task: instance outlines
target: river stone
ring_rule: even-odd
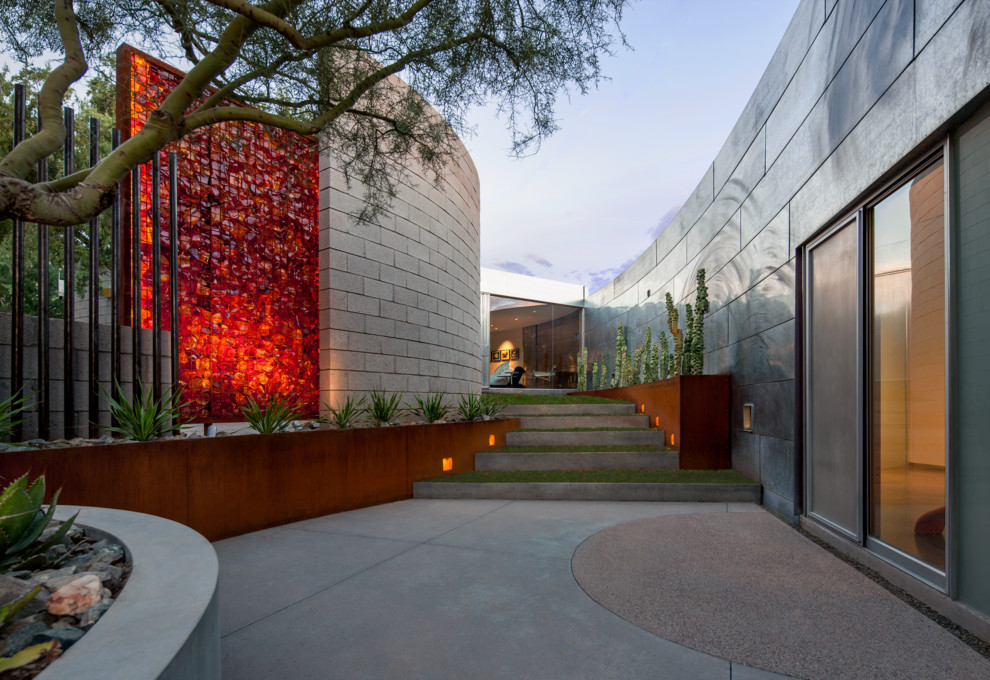
[[[80,617],[79,624],[81,628],[87,628],[95,623],[110,607],[116,601],[110,597],[106,597],[91,608]]]
[[[39,621],[29,621],[14,630],[0,642],[0,655],[5,656],[10,656],[18,652],[31,645],[37,636],[48,631],[47,625],[43,622]],[[8,624],[11,626],[17,625],[15,624]]]
[[[76,579],[59,587],[48,599],[47,606],[49,613],[58,616],[68,615],[79,616],[88,610],[103,599],[103,589],[99,577],[93,574],[82,574]]]
[[[30,591],[34,586],[29,584],[23,580],[0,574],[0,605],[4,605],[15,600]]]

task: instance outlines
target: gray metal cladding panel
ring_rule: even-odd
[[[961,4],[963,0],[926,0],[916,3],[915,12],[915,47],[916,53],[921,51],[957,7]]]
[[[795,281],[794,260],[792,260],[728,305],[729,317],[729,343],[735,343],[794,318],[795,312]]]
[[[858,252],[856,223],[852,222],[809,251],[809,322],[806,331],[808,342],[808,367],[803,379],[808,387],[806,433],[810,491],[809,510],[831,521],[855,535],[859,533],[858,521],[859,501],[858,415],[856,397],[858,390],[857,357],[858,349],[857,326],[858,295],[857,288],[857,263]]]
[[[766,436],[762,436],[760,443],[760,467],[762,475],[761,483],[767,488],[782,496],[793,499],[795,495],[795,458],[794,443],[789,440]]]
[[[728,344],[728,309],[724,307],[706,316],[704,332],[706,349],[710,351],[724,347]],[[713,374],[721,371],[712,370]]]
[[[884,3],[878,0],[852,2],[848,1],[839,3],[838,10],[829,16],[803,62],[767,122],[766,154],[768,163],[772,163],[812,109],[862,36]]]
[[[767,68],[726,141],[716,157],[714,164],[714,184],[719,191],[731,175],[769,116],[804,57],[823,22],[822,0],[802,0]]]
[[[695,262],[695,270],[702,268],[706,269],[706,283],[709,288],[709,297],[712,309],[716,309],[726,304],[730,298],[725,291],[713,291],[710,283],[719,272],[739,253],[740,232],[738,212],[718,233],[705,249],[701,253]]]
[[[729,344],[731,365],[726,369],[732,373],[735,384],[746,384],[778,380],[792,379],[794,375],[794,342],[795,326],[793,319],[734,344]]]
[[[789,216],[786,206],[734,257],[708,283],[710,296],[730,301],[740,296],[778,269],[791,258],[789,246]]]
[[[654,242],[631,264],[620,274],[613,281],[615,295],[620,295],[627,290],[635,287],[639,280],[649,273],[657,264],[656,244]]]
[[[732,430],[731,437],[731,461],[732,469],[736,470],[753,480],[760,481],[760,435],[742,430]],[[743,404],[734,404],[734,408],[742,409]]]
[[[733,385],[732,394],[731,427],[742,431],[742,404],[753,404],[753,412],[752,431],[757,433],[784,439],[793,440],[795,428],[795,408],[794,393],[795,385],[793,380],[743,385]]]

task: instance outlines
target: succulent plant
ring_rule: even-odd
[[[449,411],[450,407],[443,403],[443,394],[439,392],[427,395],[425,398],[417,395],[413,396],[418,405],[409,408],[410,412],[426,421],[428,423],[433,423],[444,418]]]
[[[100,388],[108,402],[109,408],[118,425],[105,428],[110,431],[122,434],[126,437],[138,441],[146,441],[179,430],[181,426],[178,422],[182,408],[191,402],[181,402],[182,388],[175,390],[169,389],[156,401],[151,390],[145,388],[142,382],[138,380],[132,400],[127,399],[119,383],[115,383],[115,397],[109,393],[100,384]]]
[[[42,507],[45,494],[45,479],[43,474],[29,485],[27,473],[12,482],[0,495],[0,574],[12,569],[18,569],[43,565],[59,558],[48,556],[48,550],[62,539],[71,527],[75,519],[75,515],[63,524],[45,541],[37,540],[50,522],[55,510],[59,491],[55,492],[46,512]]]
[[[320,421],[332,423],[339,429],[345,429],[353,427],[357,425],[365,415],[366,411],[365,400],[364,396],[356,400],[349,396],[335,408],[325,401],[326,408],[330,415],[322,417]]]
[[[479,420],[485,415],[485,406],[480,396],[473,394],[470,394],[461,396],[457,409],[458,413],[467,421],[471,422]]]
[[[505,404],[496,400],[493,395],[484,395],[481,399],[483,412],[485,416],[492,418],[498,417],[505,408]]]
[[[251,396],[247,397],[247,404],[241,409],[252,430],[265,434],[284,432],[294,420],[300,417],[301,412],[297,401],[292,401],[287,397],[276,395],[263,405],[258,403]]]
[[[22,414],[33,406],[32,399],[36,393],[24,395],[19,391],[7,399],[0,403],[0,439],[6,439],[11,435],[17,426],[23,422]]]
[[[372,390],[369,395],[370,397],[370,403],[365,412],[369,416],[376,426],[388,425],[394,420],[402,415],[404,411],[402,404],[403,394],[400,392],[394,393],[390,396],[383,390]]]

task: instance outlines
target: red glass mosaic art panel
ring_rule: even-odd
[[[248,396],[261,400],[277,394],[298,398],[308,415],[318,413],[319,289],[318,254],[318,150],[314,139],[253,123],[225,123],[197,130],[161,152],[161,196],[168,197],[168,151],[178,153],[179,353],[179,381],[185,387],[184,398],[192,402],[184,414],[198,421],[242,420],[241,408]],[[118,51],[118,124],[124,140],[139,130],[149,115],[183,77],[182,73],[127,46]],[[152,328],[152,238],[162,239],[162,329],[172,329],[168,305],[171,283],[168,279],[168,203],[163,197],[160,226],[153,223],[151,165],[141,167],[141,325]]]

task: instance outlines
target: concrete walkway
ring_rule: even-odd
[[[762,511],[754,505],[597,502],[411,500],[308,520],[215,543],[221,566],[220,602],[224,677],[234,680],[273,679],[462,678],[659,678],[761,680],[784,677],[743,666],[666,641],[622,619],[590,599],[571,574],[571,556],[583,541],[604,528],[639,519],[669,514]]]
[[[572,572],[572,557],[582,543],[604,529],[650,518],[701,513],[765,513],[751,504],[463,500],[411,500],[323,517],[217,542],[221,571],[220,593],[223,675],[230,680],[364,678],[480,679],[565,678],[770,680],[786,677],[697,651],[650,633],[597,604],[578,584]],[[924,618],[905,604],[902,616]],[[772,540],[760,543],[767,553],[778,548]],[[897,629],[898,621],[886,621],[888,635]],[[706,572],[706,565],[692,565],[693,571]],[[851,579],[866,578],[849,569]],[[742,515],[725,516],[728,524]],[[817,653],[827,653],[824,640]]]

